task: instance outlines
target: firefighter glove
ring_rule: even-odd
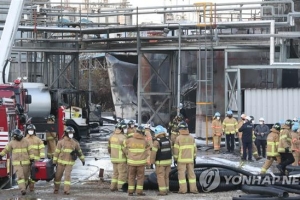
[[[85,166],[85,161],[82,161],[82,165]]]
[[[286,147],[285,149],[285,153],[289,153],[289,147]]]

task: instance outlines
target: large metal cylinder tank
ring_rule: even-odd
[[[46,117],[50,114],[51,108],[51,97],[48,88],[42,83],[23,83],[24,88],[28,90],[28,95],[31,95],[32,102],[29,106],[28,116],[31,117]]]

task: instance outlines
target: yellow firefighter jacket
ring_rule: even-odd
[[[150,149],[153,145],[153,141],[151,131],[149,128],[146,128],[145,131],[145,136],[146,142],[147,140],[150,146]]]
[[[279,144],[278,148],[278,152],[281,153],[285,153],[285,149],[288,148],[289,148],[289,152],[291,152],[291,139],[292,139],[290,127],[284,124],[282,127],[281,131],[280,132]]]
[[[148,154],[147,150],[149,147],[149,145],[144,136],[138,133],[134,133],[133,137],[126,140],[125,143],[125,149],[127,156],[127,164],[131,166],[141,166],[146,165],[147,161]]]
[[[172,163],[172,159],[171,159],[156,161],[157,151],[161,148],[160,145],[159,141],[155,140],[153,143],[153,145],[151,151],[150,161],[153,165],[154,163],[158,166],[170,166]],[[155,136],[155,137],[159,139],[160,138],[166,137],[166,133],[160,133]],[[169,139],[170,145],[170,151],[172,154],[172,144],[170,140]]]
[[[222,136],[222,125],[221,120],[216,119],[215,118],[212,122],[211,128],[212,126],[212,132],[213,136]]]
[[[197,150],[195,141],[194,137],[193,137],[190,135],[188,130],[179,130],[180,135],[177,137],[174,146],[174,152],[173,156],[175,160],[179,163],[194,163],[194,159],[196,158]]]
[[[11,157],[13,166],[25,165],[29,165],[30,163],[30,159],[34,159],[33,158],[32,150],[29,149],[29,144],[27,140],[23,138],[21,141],[13,140],[9,142],[1,152],[0,155],[3,156],[11,152],[12,150],[12,155]]]
[[[45,157],[45,147],[43,141],[41,139],[34,135],[32,135],[26,134],[28,135],[24,138],[28,141],[29,145],[29,150],[32,150],[32,152],[34,156],[34,160],[38,160],[46,158]]]
[[[126,163],[126,159],[124,147],[124,142],[126,138],[127,137],[123,134],[122,134],[120,129],[117,129],[111,137],[109,138],[108,143],[108,151],[110,155],[112,164],[113,163]]]
[[[291,134],[292,138],[292,143],[291,145],[292,151],[299,152],[300,150],[300,141],[299,134],[298,132],[294,132],[294,130]]]
[[[238,132],[237,125],[238,124],[236,119],[232,117],[233,118],[226,117],[223,121],[222,126],[223,124],[223,130],[225,133],[226,134],[236,134],[234,133]]]
[[[267,139],[267,153],[266,151],[267,156],[274,157],[279,156],[278,150],[279,140],[279,136],[280,132],[277,130],[273,128],[272,128],[270,133],[268,134]]]
[[[78,142],[76,140],[69,138],[66,136],[65,136],[59,141],[58,141],[56,149],[54,153],[53,159],[53,163],[55,164],[68,165],[73,165],[75,164],[75,160],[72,159],[71,152],[75,150],[75,149],[77,150],[79,155],[79,159],[82,161],[84,161],[84,156]]]

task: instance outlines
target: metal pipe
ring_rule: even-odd
[[[270,64],[271,66],[274,62],[275,52],[275,41],[274,36],[271,36],[270,39]],[[275,20],[271,20],[270,25],[270,34],[275,34]]]
[[[178,54],[178,78],[177,82],[178,80],[177,91],[177,108],[181,107],[180,106],[181,89],[181,36],[182,32],[180,24],[179,23],[178,36],[178,41],[179,45]],[[180,111],[178,108],[177,110],[177,115],[181,114],[180,113]]]

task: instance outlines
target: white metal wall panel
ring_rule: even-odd
[[[300,97],[300,88],[291,89],[287,88],[285,89],[246,89],[244,94],[245,94],[244,102],[245,114],[254,116],[256,123],[257,123],[259,118],[262,117],[265,119],[265,123],[272,124],[280,121],[281,120],[292,119],[295,117],[300,118],[300,105],[299,101]]]

